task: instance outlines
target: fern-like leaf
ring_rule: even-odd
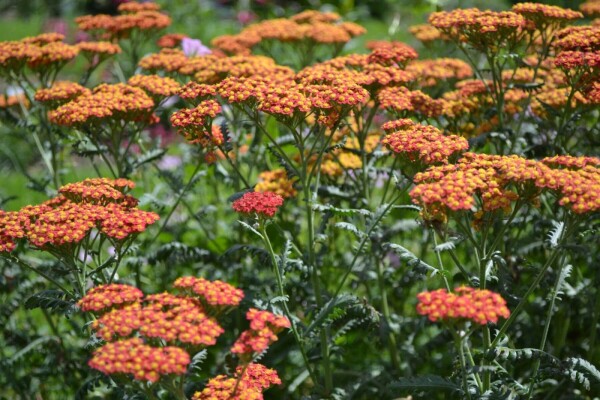
[[[419,391],[434,392],[455,392],[460,394],[464,393],[461,387],[449,380],[440,376],[434,375],[424,375],[415,377],[401,378],[389,385],[388,389],[392,391],[397,391],[402,393]]]
[[[28,298],[25,303],[25,309],[31,309],[40,308],[61,314],[70,315],[78,309],[72,300],[69,300],[67,294],[60,290],[53,290],[45,290],[35,294]]]

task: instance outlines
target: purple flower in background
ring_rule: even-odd
[[[194,56],[204,56],[208,55],[212,53],[210,49],[204,45],[203,45],[201,41],[197,39],[185,38],[181,40],[181,44],[184,54],[189,57]]]
[[[164,170],[173,170],[181,166],[182,162],[181,158],[177,156],[171,155],[165,155],[158,163],[157,165],[159,169]]]

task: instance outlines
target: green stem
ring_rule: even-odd
[[[389,327],[391,319],[391,315],[388,302],[385,281],[383,266],[382,262],[377,257],[375,261],[377,264],[377,274],[379,289],[381,297],[383,314]],[[392,329],[390,328],[388,336],[388,345],[393,367],[396,372],[400,372],[400,358],[398,353],[396,337]]]
[[[2,256],[8,259],[8,260],[16,263],[20,266],[30,270],[41,276],[59,288],[68,295],[71,299],[75,300],[76,296],[56,280],[45,273],[39,270],[32,266],[31,266],[14,256],[11,255],[7,257],[6,256]]]
[[[303,341],[298,331],[294,320],[287,304],[283,280],[281,274],[272,245],[267,233],[266,224],[261,223],[261,233],[263,237],[263,241],[269,252],[279,291],[279,294],[282,298],[284,312],[290,323],[292,332],[301,352],[305,366],[313,382],[317,382],[316,377],[312,369],[305,349],[303,343]]]
[[[558,293],[560,289],[561,281],[562,270],[564,266],[564,262],[566,257],[565,253],[563,253],[559,265],[555,282],[553,289],[551,293],[551,299],[542,336],[541,342],[539,347],[540,351],[544,351],[545,345],[546,343],[552,317],[554,313],[554,307]],[[529,388],[527,398],[528,400],[532,398],[533,392],[535,385],[536,380],[540,365],[540,360],[538,359],[535,363],[530,385]]]

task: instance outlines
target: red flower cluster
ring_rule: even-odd
[[[107,344],[96,350],[92,358],[89,362],[89,366],[106,374],[124,374],[133,375],[134,380],[156,382],[163,376],[185,374],[190,358],[189,354],[182,349],[170,346],[159,348],[147,346],[141,338],[129,339]]]
[[[97,312],[125,304],[133,303],[139,301],[143,296],[142,291],[137,288],[128,285],[118,284],[108,285],[95,287],[86,293],[85,297],[78,302],[79,307],[85,312],[93,311]]]
[[[212,121],[222,110],[220,104],[214,100],[203,100],[194,109],[182,109],[172,114],[170,120],[172,125],[191,143],[199,143],[204,147],[211,147],[223,144],[223,137],[220,131],[215,132],[212,127]]]
[[[249,356],[256,354],[260,354],[268,348],[270,344],[278,340],[277,335],[280,331],[291,326],[290,322],[286,317],[273,314],[271,312],[254,309],[250,309],[245,316],[250,322],[250,328],[242,333],[234,344],[231,350],[232,353]]]
[[[434,322],[440,320],[469,320],[480,325],[484,325],[490,323],[497,323],[499,317],[506,318],[510,317],[510,312],[506,305],[505,301],[499,294],[486,290],[480,290],[466,287],[455,288],[455,293],[449,293],[444,289],[440,289],[430,292],[422,292],[417,295],[418,302],[417,311],[419,314],[428,316],[429,320]]]
[[[270,192],[247,192],[240,198],[233,202],[233,209],[237,212],[244,214],[253,215],[257,214],[262,217],[272,217],[283,204],[284,200],[280,195]]]
[[[209,380],[205,388],[200,392],[196,392],[191,400],[263,400],[263,391],[274,385],[280,385],[281,381],[276,371],[268,368],[260,364],[250,363],[249,365],[237,367],[235,374],[230,378],[223,374]]]
[[[203,278],[198,278],[189,276],[178,278],[174,283],[174,287],[184,289],[188,289],[194,294],[198,295],[201,301],[213,307],[224,307],[237,306],[244,297],[243,291],[225,282],[219,280],[213,281],[209,281]]]
[[[415,123],[408,119],[402,119],[384,124],[382,128],[388,132],[393,131],[381,141],[388,148],[399,155],[407,157],[410,162],[420,161],[422,164],[427,165],[441,163],[445,164],[452,155],[467,150],[468,146],[467,140],[462,137],[453,135],[445,136],[438,128],[428,125],[423,125]]]

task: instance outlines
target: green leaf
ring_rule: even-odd
[[[388,386],[388,389],[403,392],[426,391],[435,391],[456,392],[463,393],[461,387],[447,379],[436,375],[424,375],[415,377],[401,378]]]
[[[75,303],[71,300],[67,300],[67,294],[60,290],[53,290],[45,290],[35,294],[28,298],[25,303],[25,309],[31,309],[40,308],[67,315],[71,314],[77,310]]]
[[[366,235],[366,233],[360,230],[354,225],[350,223],[344,222],[339,222],[334,225],[334,227],[342,229],[351,232],[357,236],[357,237],[363,239]]]

